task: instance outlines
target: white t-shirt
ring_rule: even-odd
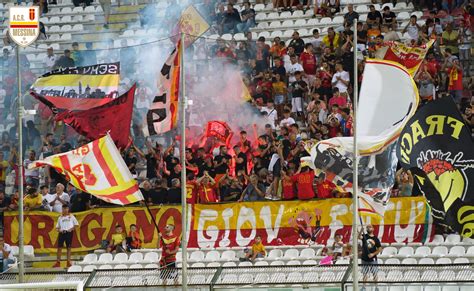
[[[31,169],[28,168],[28,166],[34,161],[32,161],[29,159],[25,159],[24,162],[25,173],[25,177],[33,177],[38,178],[39,176],[39,168]]]
[[[348,72],[344,71],[340,71],[342,72],[337,72],[333,75],[332,82],[333,85],[338,88],[340,93],[344,93],[347,92],[348,86],[346,85],[341,81],[337,80],[337,77],[339,77],[343,80],[347,82],[351,81],[350,80],[350,77]]]
[[[57,59],[56,55],[48,56],[47,54],[43,59],[43,63],[48,69],[52,69]]]
[[[419,30],[417,25],[416,24],[414,25],[409,24],[406,31],[410,39],[415,40],[419,39],[418,38]]]
[[[54,205],[52,206],[49,204],[56,199],[57,194],[55,193],[53,194],[48,194],[44,195],[44,197],[43,201],[46,201],[46,205],[44,206],[50,211],[60,213],[62,212],[62,205],[63,205],[60,201],[56,200]],[[68,194],[64,192],[60,195],[60,199],[61,199],[66,202],[70,202],[70,198]]]
[[[70,214],[66,216],[61,215],[58,219],[56,226],[57,230],[58,228],[60,232],[69,230],[80,224],[78,222],[74,215]]]
[[[4,243],[3,250],[4,251],[8,253],[8,259],[14,260],[14,255],[13,257],[12,249],[10,245],[6,243]],[[0,257],[4,258],[3,257],[3,253],[1,252],[0,252]]]
[[[275,127],[275,121],[276,121],[278,117],[277,115],[277,111],[275,108],[271,108],[271,109],[266,107],[262,107],[261,110],[261,112],[265,112],[268,114],[267,117],[268,120],[270,125],[271,125],[274,130]]]
[[[291,125],[296,123],[294,119],[291,117],[289,117],[285,119],[282,119],[280,123],[280,127],[290,126]]]
[[[303,72],[304,70],[301,64],[297,63],[293,64],[290,64],[288,67],[287,72],[289,75],[289,82],[291,83],[296,81],[296,79],[294,75],[295,72]]]

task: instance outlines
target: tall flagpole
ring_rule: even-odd
[[[353,223],[352,229],[353,239],[353,290],[359,290],[358,285],[359,276],[358,259],[358,160],[357,129],[357,119],[358,97],[358,76],[357,47],[357,19],[354,20],[353,42],[354,74],[353,78],[354,82],[353,87],[353,151],[354,155],[353,168]]]
[[[185,121],[186,113],[187,101],[185,87],[184,55],[185,47],[184,41],[185,39],[185,34],[181,32],[181,37],[180,44],[181,48],[180,63],[180,75],[181,85],[180,89],[181,93],[180,103],[181,107],[181,145],[180,143],[181,151],[181,186],[181,193],[182,207],[181,211],[182,223],[182,238],[181,242],[182,264],[182,290],[185,291],[187,290],[187,246],[187,204],[186,197],[187,199],[186,182],[186,159],[185,155],[186,145],[186,139],[185,135],[186,125]]]
[[[21,82],[20,59],[20,47],[18,44],[16,48],[17,80],[18,84],[18,133],[19,147],[18,156],[19,162],[18,166],[19,188],[18,214],[19,228],[18,236],[19,244],[19,262],[18,267],[19,271],[19,275],[18,279],[19,283],[23,283],[24,279],[24,230],[23,223],[24,219],[23,206],[24,191],[23,184],[23,142],[22,129],[23,121],[22,117],[23,113]]]

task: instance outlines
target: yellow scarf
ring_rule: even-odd
[[[452,67],[449,74],[449,86],[453,86],[454,85],[454,81],[457,81],[458,79],[458,70],[454,67]]]

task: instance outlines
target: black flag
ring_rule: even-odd
[[[428,103],[417,111],[404,128],[400,136],[397,148],[397,156],[403,168],[411,169],[416,183],[431,205],[433,217],[437,222],[448,226],[464,236],[474,238],[474,145],[469,127],[465,123],[454,102],[449,96]]]

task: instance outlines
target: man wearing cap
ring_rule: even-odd
[[[75,66],[75,62],[74,61],[71,57],[71,53],[70,50],[66,49],[65,51],[64,49],[64,55],[59,58],[56,62],[53,67],[53,69],[64,68],[73,67]]]

